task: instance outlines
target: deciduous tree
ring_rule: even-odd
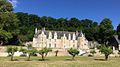
[[[17,47],[9,46],[7,48],[7,52],[9,55],[10,57],[11,55],[11,61],[15,60],[13,59],[14,55],[14,53],[19,50],[18,49]]]
[[[99,41],[98,39],[99,43],[107,45],[107,43],[108,39],[112,37],[115,32],[113,29],[112,21],[110,19],[106,18],[102,20],[99,26],[99,39],[98,37]]]
[[[49,52],[53,50],[50,48],[45,48],[47,47],[43,48],[37,52],[41,55],[42,59],[43,61],[44,59],[47,55],[48,51]]]
[[[100,52],[105,55],[105,60],[108,60],[109,55],[113,53],[113,50],[109,47],[104,46],[100,48]]]
[[[74,60],[74,57],[79,54],[79,51],[77,49],[71,48],[68,50],[68,53],[72,56],[72,60]]]

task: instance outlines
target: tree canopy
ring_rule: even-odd
[[[8,45],[7,50],[6,52],[10,55],[8,56],[11,56],[11,61],[15,60],[13,59],[14,55],[14,53],[18,51],[18,48],[16,47],[9,46]]]
[[[19,21],[16,16],[17,15],[13,12],[13,8],[11,3],[10,3],[6,0],[0,0],[0,43],[1,45],[11,42],[8,40],[13,39],[12,43],[14,41],[15,42],[14,38],[13,40],[14,36],[17,36],[19,32],[18,26],[17,22]]]
[[[79,54],[79,50],[72,48],[71,47],[68,51],[68,53],[72,56],[72,60],[74,60],[74,57]]]
[[[98,34],[99,36],[99,40],[97,40],[101,43],[106,45],[106,43],[108,40],[108,39],[112,37],[115,32],[113,29],[112,21],[108,18],[104,18],[101,22],[99,26],[99,30],[98,28],[99,32]]]
[[[13,7],[11,3],[6,0],[0,0],[0,12],[6,12],[9,11],[7,12],[13,11]]]
[[[52,30],[57,31],[55,30],[64,31],[75,31],[73,32],[78,31],[84,31],[82,32],[86,34],[85,35],[87,39],[87,40],[92,41],[97,41],[101,44],[107,44],[108,39],[110,39],[115,33],[117,31],[117,33],[119,36],[120,37],[119,31],[120,27],[120,24],[117,29],[118,30],[115,31],[113,27],[112,22],[109,18],[105,18],[100,22],[96,22],[92,20],[88,19],[79,19],[74,17],[72,18],[56,18],[44,16],[40,17],[40,16],[34,14],[30,14],[21,12],[16,12],[16,14],[13,10],[13,6],[12,8],[11,2],[10,4],[7,0],[0,0],[0,43],[1,45],[5,44],[4,45],[8,44],[17,45],[21,44],[23,42],[32,41],[34,35],[34,31],[36,27],[39,29],[43,28],[44,27],[48,30]],[[101,24],[98,24],[99,23]]]
[[[105,55],[105,60],[108,60],[108,56],[113,53],[113,50],[109,47],[104,46],[100,48],[100,52]]]

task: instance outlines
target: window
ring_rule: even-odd
[[[75,45],[72,46],[75,47]]]
[[[51,48],[51,44],[49,44],[49,48]]]
[[[65,44],[64,47],[65,49]]]
[[[51,39],[48,40],[51,42]]]
[[[40,38],[40,41],[43,41],[43,38]]]
[[[79,45],[76,46],[79,48]]]
[[[75,43],[75,40],[73,40],[73,43]]]
[[[54,46],[56,49],[56,44]]]

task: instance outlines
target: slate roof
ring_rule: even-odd
[[[74,33],[75,33],[76,37],[76,39],[80,36],[82,36],[82,33],[80,32],[75,32],[62,31],[57,31],[44,30],[44,31],[44,32],[48,39],[49,33],[50,31],[52,34],[52,38],[54,38],[54,34],[56,31],[57,34],[57,39],[60,39],[63,35],[64,37],[64,33],[67,38],[68,39],[70,33],[71,37],[72,40],[72,38]],[[39,30],[38,31],[37,35],[36,33],[34,37],[37,37],[40,33],[41,35],[41,33],[43,30]]]
[[[118,44],[120,44],[120,40],[118,39],[118,35],[114,35],[114,37],[116,40]]]

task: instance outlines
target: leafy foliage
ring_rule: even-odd
[[[0,45],[1,45],[6,42],[11,38],[12,38],[12,34],[11,33],[4,30],[0,29]]]
[[[28,54],[27,62],[28,61],[30,61],[31,56],[37,53],[37,50],[33,47],[31,45],[30,43],[27,47],[27,49],[23,48],[22,47],[19,51],[24,53],[22,54]]]
[[[50,48],[45,48],[47,47],[43,48],[37,52],[42,56],[42,60],[45,60],[43,59],[47,56],[48,52],[50,52],[53,50]]]
[[[100,48],[100,52],[104,54],[105,56],[105,60],[108,60],[108,56],[113,53],[113,50],[109,47],[104,46]]]
[[[3,44],[13,44],[18,45],[22,43],[23,42],[32,41],[34,35],[34,31],[36,27],[39,29],[43,28],[44,26],[46,29],[47,30],[53,30],[57,31],[55,30],[64,31],[79,31],[80,33],[81,29],[85,35],[87,39],[87,40],[92,41],[97,41],[101,44],[106,44],[107,46],[108,39],[109,39],[115,34],[115,30],[114,32],[112,22],[109,18],[104,18],[100,23],[99,25],[97,22],[96,22],[92,20],[88,19],[84,19],[80,20],[74,17],[69,19],[67,18],[57,18],[56,20],[56,18],[44,16],[40,17],[38,15],[25,13],[21,12],[14,13],[13,11],[13,7],[12,7],[11,3],[7,2],[9,1],[4,0],[0,0],[0,30],[7,31],[2,33],[6,33],[4,34],[9,33],[11,34],[11,37],[0,36],[1,40],[0,38],[0,42],[3,46]],[[119,31],[119,27],[118,25],[117,32],[117,33],[119,36],[120,37]],[[1,32],[0,35],[2,35]]]
[[[106,43],[108,40],[108,39],[112,37],[115,32],[114,33],[112,22],[110,19],[106,18],[102,20],[99,26],[99,35],[98,33],[99,37],[99,39],[98,37],[99,41],[98,39],[99,43],[107,45],[106,44]]]
[[[94,55],[96,52],[94,49],[89,52],[94,56]]]
[[[13,8],[11,3],[7,2],[7,0],[0,0],[0,12],[1,12],[13,11]]]
[[[68,53],[72,56],[72,60],[74,60],[74,57],[79,54],[79,51],[77,49],[71,48],[68,50]]]
[[[28,59],[26,60],[30,61],[30,57],[36,53],[37,53],[37,50],[33,47],[32,46],[30,43],[27,47],[26,52],[28,55]]]
[[[0,0],[0,36],[1,34],[0,38],[3,38],[1,39],[0,40],[1,43],[2,41],[1,45],[5,44],[10,42],[11,39],[13,39],[12,43],[14,40],[15,42],[14,37],[15,36],[17,36],[19,32],[18,26],[17,21],[18,23],[18,20],[16,16],[17,15],[12,12],[13,8],[11,4],[12,3],[10,3],[6,0]],[[5,35],[9,35],[7,36],[3,36],[3,34]]]
[[[18,49],[17,47],[8,46],[7,48],[7,52],[9,55],[10,57],[11,55],[11,61],[15,60],[13,58],[15,52],[19,50]]]
[[[20,52],[24,53],[20,56],[26,56],[27,52],[27,50],[26,49],[21,47],[19,51]]]
[[[26,51],[28,54],[28,60],[27,58],[28,62],[30,60],[30,56],[34,55],[34,54],[38,51],[34,48],[31,49]]]

